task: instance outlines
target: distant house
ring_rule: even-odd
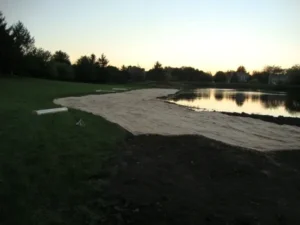
[[[237,82],[240,83],[244,83],[248,82],[249,78],[250,80],[250,75],[248,73],[242,72],[231,72],[227,74],[227,83],[233,83]]]
[[[234,74],[234,72],[227,72],[226,75],[226,83],[231,83],[231,80]]]
[[[271,84],[275,85],[279,84],[283,84],[288,82],[288,77],[287,75],[283,73],[284,74],[270,74],[269,77],[268,83]]]

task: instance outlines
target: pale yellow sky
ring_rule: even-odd
[[[212,0],[208,1],[198,0],[163,0],[131,0],[125,1],[117,0],[105,1],[89,0],[85,1],[73,0],[47,0],[43,1],[33,0],[4,0],[0,2],[0,7],[10,24],[20,20],[26,25],[35,38],[37,46],[51,51],[62,50],[70,55],[73,62],[83,55],[89,55],[93,53],[98,57],[104,52],[111,64],[119,67],[123,65],[139,65],[147,69],[151,68],[156,61],[160,61],[164,66],[171,66],[175,67],[190,66],[206,71],[210,71],[214,73],[219,70],[235,70],[239,65],[244,65],[248,71],[260,70],[267,65],[278,65],[286,68],[300,63],[300,18],[299,14],[300,0],[234,0],[222,1]]]

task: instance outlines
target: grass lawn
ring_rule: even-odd
[[[92,216],[93,212],[89,210],[89,204],[103,204],[100,202],[95,203],[93,199],[100,199],[102,188],[106,183],[106,179],[113,170],[107,170],[106,165],[109,159],[115,156],[115,150],[119,142],[123,141],[127,134],[122,128],[97,116],[75,110],[64,113],[37,116],[32,113],[33,110],[46,108],[57,107],[52,102],[54,98],[92,93],[97,89],[108,89],[118,86],[73,83],[31,79],[0,79],[0,86],[0,173],[0,224],[84,224],[86,218],[101,217],[101,211]],[[76,122],[82,118],[86,125],[85,127],[76,126]],[[102,179],[90,179],[96,175]],[[139,86],[131,86],[135,89]]]

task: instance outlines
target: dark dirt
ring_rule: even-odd
[[[192,224],[256,224],[268,224],[272,225],[281,224],[300,224],[300,151],[284,151],[269,153],[263,153],[241,149],[197,136],[183,136],[169,137],[144,135],[133,137],[120,147],[121,155],[118,165],[118,173],[113,179],[107,190],[108,200],[111,204],[107,208],[110,217],[103,223],[110,224],[156,225],[169,224],[175,225]]]

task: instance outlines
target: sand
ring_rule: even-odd
[[[99,95],[90,95],[79,97],[71,97],[55,99],[54,103],[59,105],[84,111],[101,116],[112,122],[116,123],[135,135],[144,134],[173,135],[200,135],[232,145],[260,151],[289,150],[300,149],[300,128],[286,125],[279,125],[272,123],[250,118],[231,116],[216,112],[196,112],[181,106],[167,103],[157,97],[165,96],[170,94],[174,94],[177,90],[173,89],[142,89],[127,92]]]

